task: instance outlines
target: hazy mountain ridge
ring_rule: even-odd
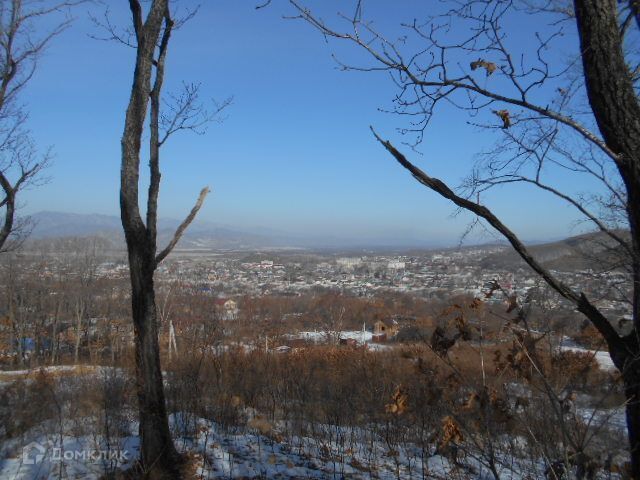
[[[366,245],[368,240],[363,239],[356,241],[335,237],[328,234],[322,238],[311,238],[289,234],[266,228],[257,228],[261,233],[254,233],[250,229],[230,227],[209,222],[196,220],[187,230],[177,246],[177,250],[248,250],[266,248],[303,248],[344,247],[346,252],[360,245]],[[104,249],[117,251],[124,250],[124,238],[120,218],[116,216],[66,213],[60,212],[40,212],[31,216],[34,226],[28,244],[39,249],[46,247],[53,250],[74,248],[80,237],[96,237]],[[594,256],[615,253],[616,242],[601,231],[573,236],[561,240],[537,244],[528,246],[534,257],[551,268],[583,269],[592,266]],[[486,245],[500,248],[499,252],[487,254],[482,263],[493,266],[498,265],[507,269],[517,269],[525,264],[510,246],[492,243]],[[158,240],[159,248],[169,242],[180,222],[174,219],[160,219],[158,223]],[[421,248],[405,247],[400,242],[396,247],[408,254],[415,250],[443,250],[443,248],[426,247]],[[629,235],[623,231],[617,231],[620,236]],[[461,249],[479,247],[470,245]]]
[[[229,249],[248,250],[264,248],[336,248],[361,249],[373,246],[373,248],[407,246],[404,248],[415,247],[423,249],[429,247],[429,239],[412,241],[404,239],[391,240],[393,232],[386,238],[343,237],[333,232],[328,232],[320,236],[289,233],[266,227],[254,227],[248,228],[223,225],[196,219],[186,232],[177,246],[177,250],[192,250]],[[120,218],[116,216],[92,214],[81,214],[47,211],[31,214],[34,226],[30,239],[31,243],[49,239],[64,237],[86,237],[95,236],[103,238],[112,243],[114,249],[124,249],[124,238]],[[181,221],[161,218],[158,222],[158,244],[162,245],[169,242]]]
[[[92,214],[80,214],[57,212],[39,212],[31,216],[34,226],[31,236],[32,241],[40,244],[42,240],[66,237],[98,237],[105,240],[110,247],[115,250],[124,249],[124,236],[120,218],[115,216]],[[239,248],[253,248],[263,246],[277,246],[280,239],[273,237],[236,230],[208,222],[195,221],[184,234],[177,248],[182,249],[216,249]],[[169,242],[180,222],[173,219],[158,219],[158,244],[162,245]]]
[[[579,270],[604,268],[608,265],[618,263],[622,257],[620,245],[613,239],[605,233],[599,231],[581,234],[557,241],[529,246],[529,249],[534,258],[549,268],[563,270]],[[505,251],[488,255],[483,259],[482,263],[488,266],[500,266],[506,269],[515,269],[526,264],[512,248],[505,246]],[[617,230],[614,232],[623,238],[628,238],[629,233],[623,230]]]

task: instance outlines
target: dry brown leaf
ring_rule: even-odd
[[[470,308],[473,310],[478,310],[483,304],[482,300],[476,297],[473,300],[469,305],[469,309]]]
[[[487,61],[483,59],[478,59],[478,60],[470,63],[471,70],[475,70],[479,68],[485,68],[487,76],[491,75],[496,71],[497,67],[495,63]]]
[[[510,115],[509,111],[505,109],[501,110],[493,110],[493,113],[499,117],[500,117],[503,122],[503,126],[502,128],[506,129],[510,127],[511,126],[511,122]]]
[[[461,432],[459,427],[455,421],[452,416],[445,416],[442,421],[442,435],[441,446],[444,447],[452,443],[459,444],[463,442],[464,438]]]
[[[385,410],[387,413],[396,414],[400,415],[406,411],[406,405],[408,398],[407,394],[403,392],[401,386],[397,386],[392,397],[392,403],[385,405]]]

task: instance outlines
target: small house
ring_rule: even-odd
[[[222,320],[233,320],[237,319],[238,311],[237,304],[234,300],[230,299],[221,298],[217,298],[214,303],[216,312]]]
[[[373,328],[373,336],[379,336],[383,335],[387,338],[393,337],[398,333],[399,329],[398,323],[394,320],[391,320],[388,324],[380,320],[375,322]]]

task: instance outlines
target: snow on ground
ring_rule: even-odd
[[[393,347],[390,345],[379,343],[368,343],[367,346],[368,350],[375,351],[380,351],[392,349]]]
[[[372,332],[357,330],[347,330],[345,331],[323,331],[314,331],[300,332],[296,334],[291,334],[287,336],[292,339],[302,339],[309,342],[316,343],[321,343],[327,341],[328,339],[339,340],[355,340],[358,345],[365,345],[370,350],[380,351],[392,348],[392,346],[384,344],[372,342],[373,336]]]
[[[447,458],[434,453],[426,454],[415,444],[389,445],[381,438],[366,430],[340,428],[329,425],[313,425],[314,436],[295,436],[284,439],[274,432],[264,435],[250,429],[224,431],[213,422],[184,413],[169,416],[177,450],[191,456],[197,478],[340,479],[400,479],[404,480],[430,478],[490,479],[491,475],[485,466],[470,457],[465,460],[466,467],[452,465]],[[137,423],[130,422],[129,435],[109,442],[98,435],[85,434],[74,436],[67,430],[63,434],[43,433],[56,431],[55,423],[27,431],[24,438],[6,442],[0,449],[0,478],[16,480],[47,479],[96,479],[117,467],[126,468],[134,464],[139,452],[139,439],[134,434],[137,430]],[[526,466],[526,460],[520,466],[510,458],[509,469],[502,467],[501,478],[519,480],[531,474],[537,479],[543,464]],[[86,424],[96,421],[80,419]]]
[[[139,454],[139,438],[133,436],[122,438],[115,444],[107,444],[104,440],[92,435],[74,437],[69,435],[43,434],[24,444],[20,444],[14,441],[10,446],[3,446],[4,458],[0,458],[0,478],[16,480],[47,479],[97,479],[116,468],[126,468],[133,465]]]
[[[125,376],[124,370],[117,368],[101,366],[77,364],[78,365],[62,365],[39,367],[31,369],[11,370],[0,370],[0,387],[5,387],[18,380],[25,380],[29,382],[33,381],[40,374],[50,377],[69,376],[67,377],[90,376],[103,378],[114,374],[118,376]]]
[[[101,367],[80,365],[58,365],[54,366],[39,367],[32,369],[8,370],[0,370],[0,387],[8,386],[13,382],[20,379],[25,379],[30,382],[36,375],[43,374],[49,376],[58,376],[74,374],[98,374],[102,372]]]
[[[619,406],[621,407],[610,409],[577,408],[576,412],[583,420],[586,424],[594,426],[606,425],[608,429],[617,431],[625,434],[627,428],[626,419],[625,406]]]
[[[343,428],[330,425],[307,425],[304,432],[297,435],[284,435],[285,428],[276,424],[265,435],[248,426],[225,431],[214,422],[184,413],[171,416],[170,421],[177,449],[193,458],[198,478],[259,478],[400,479],[404,480],[428,478],[488,479],[493,477],[477,459],[467,457],[464,468],[451,464],[448,459],[433,452],[425,453],[416,444],[389,445],[375,429]],[[19,437],[0,444],[0,478],[20,480],[41,479],[96,479],[117,468],[127,468],[136,461],[140,449],[134,412],[124,412],[124,427],[119,438],[106,439],[94,432],[100,431],[100,421],[96,419],[71,419],[61,426],[51,420],[32,428]],[[508,456],[500,472],[503,479],[543,478],[544,463]],[[625,431],[624,408],[598,411],[593,417],[592,410],[578,408],[576,413],[590,424],[605,424],[614,430]],[[109,371],[107,367],[60,366],[43,368],[44,373],[53,374],[79,373],[98,375]],[[0,379],[15,380],[21,377],[32,378],[41,369],[0,372]],[[591,352],[600,363],[603,352],[590,351],[568,343],[562,349]],[[357,342],[364,337],[361,331],[340,332],[340,338],[354,338]],[[326,334],[314,332],[302,332],[310,338]],[[246,412],[249,420],[258,416],[257,412]],[[613,367],[607,355],[608,362],[599,364],[604,368]],[[382,345],[369,344],[369,347],[386,348]]]
[[[43,372],[47,374],[56,374],[66,372],[72,372],[76,370],[85,367],[80,365],[58,365],[54,366],[39,367],[33,369],[11,370],[0,370],[0,378],[4,377],[8,377],[27,376]]]
[[[358,330],[348,330],[346,331],[305,331],[294,334],[286,335],[292,339],[301,339],[315,343],[320,343],[327,340],[328,338],[337,339],[352,339],[357,341],[358,343],[363,344],[371,342],[373,335],[371,332]]]
[[[371,341],[373,336],[372,332],[366,331],[340,331],[339,335],[341,339],[353,339],[361,343],[366,343]]]
[[[608,352],[599,350],[590,350],[578,345],[567,337],[564,337],[561,344],[560,348],[565,351],[570,351],[582,353],[587,353],[592,355],[602,370],[609,371],[613,371],[617,370]]]
[[[271,424],[254,409],[243,408],[241,427],[223,428],[214,422],[188,413],[170,415],[170,423],[176,448],[190,457],[197,478],[342,479],[390,479],[405,480],[429,478],[438,479],[488,479],[493,477],[477,457],[482,453],[474,450],[458,466],[433,451],[433,445],[427,453],[417,444],[405,441],[396,443],[385,433],[385,425],[372,425],[366,428],[316,424],[299,425],[292,435],[293,427],[283,423]],[[45,479],[96,479],[115,470],[131,467],[139,456],[138,425],[133,411],[123,410],[118,412],[116,425],[120,436],[107,439],[98,434],[104,427],[102,418],[69,418],[61,422],[49,420],[31,428],[19,436],[0,444],[0,478],[16,480]],[[529,458],[526,445],[520,454],[506,453],[499,468],[502,479],[544,478],[544,462]],[[598,417],[595,421],[613,422],[623,428],[624,414],[622,410],[598,412],[598,415],[612,415],[611,419]],[[577,412],[588,420],[589,411]],[[510,445],[512,439],[504,438],[504,445]],[[67,367],[50,371],[71,371]],[[109,372],[106,367],[95,371]]]

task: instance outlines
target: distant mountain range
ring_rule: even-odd
[[[294,234],[265,227],[245,228],[222,225],[197,219],[187,230],[176,248],[180,250],[252,250],[264,248],[282,249],[286,248],[341,249],[353,250],[369,248],[403,248],[414,247],[423,249],[436,246],[428,238],[415,240],[402,238],[394,239],[392,230],[385,238],[365,238],[354,236],[349,237],[331,232],[321,235]],[[80,214],[51,211],[43,211],[31,215],[34,226],[29,242],[40,243],[46,239],[77,237],[99,237],[104,240],[116,250],[124,248],[124,238],[120,218],[116,216],[93,214]],[[171,219],[159,219],[158,230],[158,246],[168,243],[181,221]]]
[[[529,246],[529,250],[535,258],[549,268],[568,271],[589,269],[598,270],[611,268],[616,265],[620,266],[626,264],[625,253],[618,242],[602,232],[598,231],[570,237],[562,240]],[[512,248],[505,246],[505,250],[498,253],[490,254],[481,261],[488,267],[499,267],[509,270],[524,266],[524,262]],[[614,232],[621,238],[629,239],[629,233],[621,229]]]
[[[124,248],[124,236],[120,218],[115,216],[92,214],[80,214],[45,211],[30,215],[34,225],[30,238],[34,241],[66,237],[98,237],[106,241],[106,245],[116,250]],[[202,221],[195,221],[184,234],[177,248],[183,249],[246,249],[262,247],[274,247],[291,245],[286,237],[275,232],[259,234],[234,229]],[[158,219],[158,244],[162,245],[169,242],[180,222],[176,220],[166,219]]]
[[[256,229],[258,232],[196,220],[185,233],[176,250],[253,250],[269,248],[337,248],[352,252],[359,248],[386,249],[374,241],[367,244],[367,240],[342,239],[328,235],[322,238],[298,236],[264,228]],[[56,212],[39,212],[31,216],[35,226],[28,242],[39,248],[47,246],[51,249],[73,249],[76,241],[73,237],[97,237],[102,247],[114,251],[124,250],[124,239],[120,218],[115,216],[92,214],[79,214]],[[619,258],[615,242],[607,236],[599,232],[574,236],[563,240],[532,245],[530,249],[534,256],[551,268],[563,268],[578,269],[594,267],[594,258],[614,261]],[[511,269],[523,266],[525,262],[505,243],[499,253],[488,254],[481,262],[489,266]],[[180,222],[176,220],[160,219],[158,227],[158,243],[160,248],[169,242]],[[386,247],[408,250],[400,244]],[[619,232],[623,236],[629,233]]]

